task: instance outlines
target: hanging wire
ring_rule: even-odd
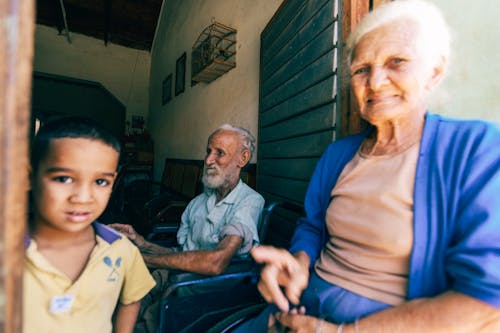
[[[71,43],[70,31],[69,30],[67,21],[66,17],[66,13],[64,5],[63,0],[59,0],[61,8],[63,19],[64,24],[66,32],[66,36],[69,43]]]

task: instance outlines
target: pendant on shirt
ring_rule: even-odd
[[[68,312],[71,308],[73,304],[74,299],[74,295],[63,295],[59,296],[55,296],[51,299],[50,306],[50,312],[54,314],[58,314]]]

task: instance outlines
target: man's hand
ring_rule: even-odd
[[[267,302],[273,302],[282,312],[288,312],[289,308],[289,301],[294,304],[298,304],[303,290],[307,287],[309,276],[309,259],[306,254],[300,252],[294,257],[287,251],[283,249],[279,249],[269,246],[259,246],[251,249],[251,254],[256,262],[266,264],[261,272],[261,278],[258,285],[258,289]],[[281,289],[280,286],[284,287],[286,298]]]
[[[114,224],[109,224],[108,226],[122,233],[128,237],[134,244],[140,248],[140,247],[144,246],[145,242],[145,241],[144,237],[136,232],[132,226],[127,224],[113,223]]]

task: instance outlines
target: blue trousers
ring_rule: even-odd
[[[368,315],[391,307],[391,305],[372,300],[339,287],[328,282],[322,279],[313,271],[310,276],[308,286],[304,291],[301,297],[300,303],[306,308],[306,314],[312,316],[319,317],[338,324],[343,323],[349,323],[353,322],[357,319]],[[267,332],[267,327],[269,316],[279,311],[275,305],[269,305],[256,317],[245,322],[236,329],[233,333],[253,332],[251,333]]]

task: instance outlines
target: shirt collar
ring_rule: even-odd
[[[28,248],[31,243],[31,238],[29,237],[29,233],[26,233],[24,237],[24,245],[26,249]]]
[[[223,198],[218,204],[223,204],[221,203],[228,204],[234,204],[236,201],[239,190],[243,185],[242,186],[243,183],[241,179],[240,178],[237,184],[233,190]]]
[[[92,225],[96,234],[106,241],[107,243],[111,244],[122,237],[118,232],[111,228],[95,221]]]

